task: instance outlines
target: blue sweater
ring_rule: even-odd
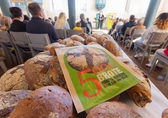
[[[26,29],[28,33],[41,34],[47,33],[50,39],[50,42],[53,43],[57,41],[58,39],[58,35],[54,27],[50,24],[46,22],[42,19],[37,17],[32,17],[31,21],[28,22],[26,26]]]

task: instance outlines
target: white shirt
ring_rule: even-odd
[[[123,23],[124,22],[120,21],[116,24],[115,29],[118,30],[117,27],[120,28],[118,27],[123,25]]]
[[[143,42],[143,44],[145,44],[146,45],[149,38],[153,32],[164,33],[168,33],[168,29],[164,30],[158,29],[159,28],[155,25],[154,25],[150,27],[149,27],[143,34],[141,38]]]

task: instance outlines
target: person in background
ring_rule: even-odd
[[[113,33],[116,26],[117,22],[118,24],[119,18],[117,18],[115,22],[113,24],[111,29],[110,29],[108,34],[111,35],[112,33],[112,31]]]
[[[131,15],[129,21],[130,22],[125,23],[121,30],[121,34],[123,34],[124,35],[127,27],[131,27],[130,28],[136,25],[135,21],[133,20],[135,20],[135,16],[133,15]]]
[[[52,25],[52,23],[50,19],[45,19],[44,21]]]
[[[26,23],[30,21],[30,18],[26,15],[24,15],[24,22]]]
[[[85,15],[84,14],[80,14],[80,19],[81,27],[86,27],[86,33],[89,34],[90,30],[87,24],[87,22],[85,18]]]
[[[89,20],[89,18],[86,19],[88,24],[90,28],[90,32],[92,35],[92,24]]]
[[[70,29],[69,25],[66,18],[66,14],[63,12],[62,11],[59,15],[59,16],[55,24],[55,29]]]
[[[57,41],[59,36],[58,35],[56,31],[52,25],[44,21],[43,19],[45,19],[44,10],[41,6],[40,4],[36,3],[31,3],[28,5],[28,9],[32,16],[32,18],[27,24],[26,29],[28,33],[41,34],[47,33],[50,39],[50,42],[53,43]]]
[[[102,11],[99,12],[98,25],[98,29],[102,29],[103,27],[104,16]]]
[[[130,29],[130,34],[129,32],[130,36],[133,34],[133,33],[135,29],[146,29],[146,26],[143,25],[144,21],[144,18],[141,18],[137,20],[137,24]]]
[[[2,16],[0,19],[0,25],[1,23],[0,31],[8,31],[10,28],[12,22],[11,18],[6,16]]]
[[[0,19],[1,21],[2,14],[0,12]],[[0,22],[0,26],[1,28],[1,24]]]
[[[81,23],[79,22],[77,22],[75,28],[74,26],[73,30],[82,30],[81,25]]]
[[[136,45],[139,44],[145,47],[149,39],[149,38],[153,32],[164,33],[168,33],[168,13],[161,13],[156,19],[154,25],[150,27],[143,33],[142,37],[135,41],[134,45],[136,49]],[[136,58],[141,57],[142,55],[142,50],[139,48],[137,48],[136,53],[134,56]]]
[[[11,26],[9,30],[15,32],[26,32],[26,24],[24,21],[23,23],[24,17],[22,13],[22,10],[18,7],[11,7],[9,8],[11,15],[12,13],[13,19],[13,24],[12,22]]]
[[[54,27],[55,23],[52,18],[49,17],[48,19],[50,20],[52,25],[53,25]]]

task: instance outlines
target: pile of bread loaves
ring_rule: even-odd
[[[101,35],[95,34],[90,35],[92,36],[86,36],[88,35],[83,33],[79,35],[74,35],[69,38],[59,41],[59,43],[49,45],[45,47],[44,52],[40,53],[34,57],[28,60],[23,64],[15,67],[7,71],[0,79],[0,118],[54,118],[77,118],[78,116],[73,105],[73,102],[68,90],[62,70],[55,51],[55,48],[61,48],[73,46],[92,45],[101,45],[114,55],[120,60],[125,63],[138,74],[145,78],[143,81],[126,91],[137,106],[141,107],[145,107],[146,104],[151,102],[151,92],[150,85],[148,79],[142,71],[133,63],[123,57],[122,51],[112,37],[106,34]],[[86,117],[89,118],[114,118],[118,117],[123,118],[141,118],[141,116],[133,110],[127,105],[123,103],[111,100],[103,103],[91,109]]]

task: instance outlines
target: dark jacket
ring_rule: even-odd
[[[22,22],[18,20],[14,20],[12,24],[11,25],[9,30],[15,32],[26,32],[26,23]]]
[[[124,35],[125,32],[127,27],[132,27],[136,25],[137,24],[133,21],[128,21],[130,22],[125,23],[122,29],[121,30]]]
[[[57,41],[58,39],[58,35],[56,31],[52,25],[46,22],[42,19],[37,17],[32,17],[31,21],[28,22],[26,28],[27,32],[29,33],[42,34],[47,33],[50,39],[50,42],[53,43]]]
[[[87,31],[87,34],[90,32],[89,27],[88,27],[86,22],[82,20],[79,22],[81,23],[81,27],[86,27]]]

